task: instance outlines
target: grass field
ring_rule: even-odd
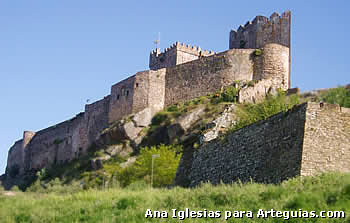
[[[231,185],[223,185],[213,186],[209,184],[204,184],[197,188],[187,189],[177,187],[170,189],[152,189],[144,184],[133,184],[126,188],[116,188],[103,191],[95,190],[82,191],[74,194],[38,193],[31,193],[15,192],[15,195],[9,196],[4,194],[0,195],[0,223],[17,222],[33,222],[37,223],[64,222],[119,222],[124,223],[159,222],[284,222],[284,218],[257,218],[258,209],[281,211],[316,211],[317,215],[321,211],[341,211],[345,212],[345,218],[290,218],[287,222],[345,222],[350,223],[350,175],[330,173],[315,177],[298,177],[285,182],[280,185],[267,185],[251,183],[245,184],[236,183]],[[179,220],[183,213],[177,211],[177,218],[172,217],[172,209],[183,212],[187,207],[190,211],[203,212],[220,211],[220,218],[187,218]],[[225,220],[225,211],[229,211],[234,214],[234,211],[251,211],[254,217],[233,218]],[[145,218],[147,208],[153,211],[166,211],[162,214],[168,213],[168,218]]]

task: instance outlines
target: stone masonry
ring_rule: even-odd
[[[262,121],[253,124],[236,131],[228,135],[225,141],[218,139],[212,141],[200,147],[194,151],[185,152],[179,166],[176,179],[177,185],[195,186],[203,182],[210,182],[216,184],[221,182],[230,183],[239,180],[243,182],[251,180],[264,183],[278,183],[289,178],[299,175],[306,176],[328,171],[350,172],[350,109],[342,108],[337,105],[314,103],[309,102],[297,106],[285,113],[280,113]]]
[[[289,45],[279,41],[266,41],[266,44],[254,45],[260,48],[258,53],[253,49],[246,47],[239,49],[233,48],[224,52],[216,53],[203,50],[198,47],[193,47],[179,43],[175,44],[161,53],[159,49],[150,54],[150,70],[140,72],[112,86],[110,95],[96,102],[85,105],[85,112],[79,114],[70,120],[58,124],[37,132],[25,132],[23,139],[18,141],[10,148],[6,172],[12,169],[18,169],[21,174],[27,171],[33,171],[56,164],[67,162],[85,153],[104,129],[113,123],[128,115],[151,109],[151,115],[169,105],[204,95],[214,93],[224,87],[232,84],[236,81],[253,81],[261,82],[255,90],[245,89],[240,96],[241,101],[251,102],[255,100],[254,95],[264,96],[271,88],[287,90],[289,86],[290,52]],[[277,31],[284,37],[289,34],[290,25],[283,20],[287,14],[283,14],[279,23],[282,31]],[[271,25],[272,32],[264,32],[267,36],[272,35],[271,39],[275,40],[275,25]],[[238,32],[235,38],[240,38]],[[236,41],[231,39],[232,34],[230,34],[230,41]],[[271,21],[275,21],[275,14]],[[265,24],[271,24],[268,20]],[[271,30],[268,26],[265,30]]]

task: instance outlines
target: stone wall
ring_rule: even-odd
[[[307,109],[306,115],[305,134],[303,146],[303,157],[302,162],[301,175],[313,175],[320,172],[331,171],[335,171],[350,172],[350,108],[342,108],[337,105],[313,103],[309,103]]]
[[[85,139],[86,137],[86,142],[81,142],[83,150],[85,151],[96,139],[99,135],[102,130],[108,127],[108,116],[109,112],[110,100],[111,96],[109,95],[98,101],[94,102],[95,103],[85,105],[85,112],[84,116],[86,125],[86,128],[81,128],[77,131],[75,133],[76,137],[80,139]],[[77,141],[79,140],[74,140]]]
[[[272,117],[267,120],[256,123],[241,129],[229,135],[225,141],[216,140],[201,147],[193,153],[193,159],[187,181],[193,186],[197,185],[201,182],[209,182],[216,184],[221,182],[228,183],[239,179],[244,182],[251,179],[258,182],[271,183],[276,183],[298,174],[300,170],[301,159],[302,155],[300,150],[304,133],[303,128],[305,121],[305,112],[306,106],[305,104],[294,109],[286,114],[281,113]],[[178,172],[177,177],[179,180],[183,174]]]
[[[177,51],[175,47],[171,47],[164,50],[164,52],[161,52],[159,48],[158,48],[154,51],[151,52],[149,62],[149,67],[151,70],[155,70],[168,67],[175,66],[176,64],[177,58]]]
[[[151,70],[139,72],[133,76],[112,86],[111,95],[108,118],[109,123],[119,120],[123,117],[131,114],[136,113],[148,107],[152,107],[156,111],[162,110],[164,106],[165,78],[165,69],[160,69],[158,70]]]
[[[24,161],[25,163],[26,150],[27,146],[36,133],[31,131],[24,131],[23,135],[23,139],[16,141],[14,145],[9,150],[7,163],[8,163],[6,172],[12,168],[18,168],[19,173],[23,173],[25,171],[24,166],[25,166]]]
[[[290,77],[289,78],[290,65],[289,56],[290,52],[289,48],[281,45],[272,43],[273,44],[266,44],[263,48],[263,53],[262,57],[263,61],[262,64],[262,71],[256,73],[261,74],[254,78],[258,80],[265,79],[274,79],[274,86],[278,86],[285,91],[289,89]]]
[[[165,105],[167,106],[178,102],[187,100],[214,92],[220,89],[221,87],[229,85],[238,80],[252,80],[254,71],[254,59],[253,54],[254,50],[240,49],[235,49],[203,58],[173,67],[167,68],[165,80]]]
[[[135,75],[132,76],[116,84],[111,87],[111,94],[109,112],[108,117],[109,123],[119,120],[124,116],[132,113],[133,101],[133,95],[135,83]]]
[[[45,167],[49,167],[53,164],[58,163],[63,163],[71,160],[79,156],[83,152],[83,148],[86,142],[86,139],[81,139],[76,132],[80,132],[82,129],[86,128],[84,116],[83,112],[72,119],[40,131],[36,133],[26,148],[26,153],[24,162],[24,166],[25,170],[37,170]]]
[[[308,102],[295,107],[286,113],[280,113],[265,120],[248,126],[232,133],[227,136],[226,140],[222,141],[218,139],[202,146],[198,149],[191,152],[187,151],[183,156],[177,173],[176,184],[194,186],[207,181],[216,184],[220,182],[229,183],[239,179],[244,182],[252,180],[257,182],[270,183],[278,183],[291,177],[299,175],[312,175],[326,171],[350,172],[350,111],[338,106]]]
[[[165,105],[165,83],[166,69],[160,69],[156,71],[150,71],[149,74],[149,89],[150,89],[148,93],[148,106],[152,108],[154,112],[158,111],[163,109]]]

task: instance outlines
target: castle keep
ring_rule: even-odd
[[[154,113],[172,104],[215,92],[223,87],[231,85],[236,81],[256,81],[255,87],[243,89],[239,94],[239,102],[254,102],[265,96],[269,91],[278,89],[287,90],[290,86],[290,12],[285,12],[281,16],[275,13],[269,18],[259,16],[236,31],[231,31],[229,39],[229,50],[219,53],[203,50],[199,47],[193,47],[177,42],[162,53],[159,48],[151,52],[149,60],[149,70],[139,72],[132,76],[113,85],[110,94],[97,102],[85,105],[85,112],[79,114],[70,120],[58,124],[37,132],[24,132],[23,138],[15,143],[11,148],[8,155],[7,172],[12,168],[18,168],[19,173],[36,170],[69,161],[85,153],[104,129],[113,123],[128,115],[149,109]]]

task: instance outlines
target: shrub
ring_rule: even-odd
[[[158,112],[152,119],[152,125],[159,125],[169,122],[169,120],[170,118],[168,113],[166,112]]]
[[[256,49],[254,53],[256,55],[254,56],[258,56],[262,55],[263,51],[260,49]]]
[[[295,105],[299,104],[299,99],[298,95],[292,95],[288,97],[283,92],[279,92],[277,96],[268,96],[262,103],[256,104],[246,104],[241,106],[236,110],[236,114],[238,118],[238,120],[235,125],[231,128],[230,132],[234,131],[243,127],[261,120],[267,119],[269,117],[280,112],[285,112],[290,109]]]
[[[223,102],[236,102],[238,94],[238,89],[232,86],[228,86],[230,87],[225,88],[224,92],[221,93],[221,97]]]
[[[169,112],[175,112],[179,110],[177,104],[175,104],[170,106],[167,108],[168,113]]]
[[[134,191],[139,190],[144,190],[144,189],[149,187],[150,185],[146,182],[143,180],[138,180],[134,182],[127,186],[127,189]]]
[[[18,186],[15,186],[11,187],[10,191],[17,192],[21,191]]]
[[[233,86],[229,86],[221,90],[221,92],[217,92],[217,93],[212,95],[210,100],[211,104],[217,104],[223,102],[230,102],[235,103],[237,100],[239,90],[235,87]]]
[[[327,92],[320,95],[321,100],[322,100],[325,102],[333,104],[338,104],[343,107],[347,107],[350,108],[350,89],[346,89],[345,87],[340,87],[332,89],[331,89],[327,91]]]

